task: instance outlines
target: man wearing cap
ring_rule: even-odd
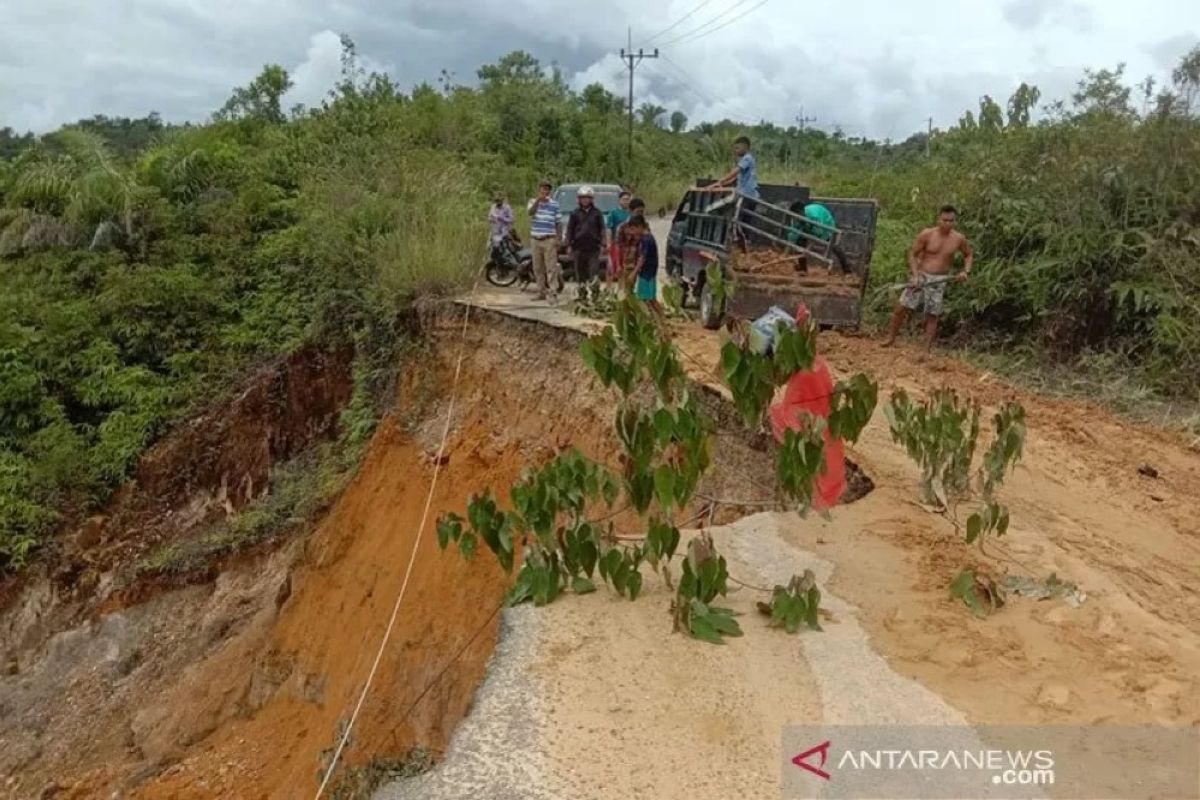
[[[594,192],[591,186],[581,186],[577,193],[578,206],[569,217],[566,238],[568,253],[574,260],[576,279],[580,284],[588,282],[599,275],[600,252],[605,240],[605,222],[603,214],[594,206]]]

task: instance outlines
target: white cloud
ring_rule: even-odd
[[[301,103],[307,106],[314,106],[319,104],[326,94],[339,80],[341,69],[341,41],[337,34],[328,29],[311,37],[305,60],[291,72],[293,86],[286,98],[287,104]]]
[[[1131,83],[1153,72],[1161,80],[1200,30],[1200,3],[1168,0],[981,0],[932,6],[916,0],[844,0],[818,8],[791,0],[773,0],[749,14],[750,2],[707,29],[701,26],[733,6],[734,0],[715,0],[657,40],[654,35],[697,7],[697,0],[609,0],[605,4],[549,3],[544,0],[260,0],[130,0],[84,3],[61,0],[7,0],[0,24],[0,125],[41,131],[94,113],[139,116],[156,109],[168,120],[202,120],[270,62],[287,66],[296,85],[287,101],[316,104],[337,79],[340,69],[337,31],[350,34],[367,64],[384,64],[402,87],[436,79],[444,67],[469,84],[477,68],[514,49],[526,49],[546,64],[557,63],[574,86],[597,81],[624,98],[627,80],[615,51],[626,44],[626,25],[634,24],[634,48],[660,46],[662,59],[645,61],[637,70],[635,106],[648,101],[685,112],[693,123],[718,117],[793,123],[801,108],[822,128],[840,124],[848,134],[903,139],[932,116],[936,126],[950,125],[984,93],[1003,100],[1021,80],[1038,82],[1047,101],[1064,96],[1085,67],[1110,67],[1125,61]]]
[[[328,29],[311,36],[304,61],[289,72],[294,85],[285,98],[285,105],[289,107],[297,103],[310,107],[318,105],[341,79],[342,44],[340,35]],[[359,66],[366,72],[390,72],[394,69],[365,56],[359,55]]]

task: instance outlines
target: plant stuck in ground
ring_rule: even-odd
[[[611,287],[597,280],[586,283],[580,283],[577,288],[573,309],[577,315],[600,319],[607,319],[612,315],[619,300],[618,290],[615,286]]]
[[[770,627],[782,627],[789,633],[796,633],[802,624],[813,630],[821,630],[819,620],[821,595],[816,583],[816,575],[810,570],[806,570],[802,576],[794,576],[787,586],[777,585],[774,589],[770,603],[758,603],[759,609],[763,614],[770,616]]]
[[[687,557],[683,561],[681,578],[672,607],[675,630],[687,630],[693,637],[718,644],[722,642],[722,636],[742,636],[741,629],[735,618],[736,613],[730,609],[711,605],[717,597],[726,595],[729,576],[725,559],[717,553],[710,536],[705,533],[689,542]]]
[[[996,500],[996,491],[1023,454],[1026,432],[1024,407],[1014,402],[1005,403],[993,417],[994,438],[977,467],[973,465],[980,429],[980,407],[978,402],[961,402],[954,390],[942,389],[921,403],[914,403],[903,390],[894,391],[885,411],[894,441],[901,444],[921,469],[920,498],[948,518],[969,544],[977,544],[983,550],[987,538],[1006,535],[1010,522],[1008,508]],[[993,580],[980,578],[971,570],[964,570],[952,581],[951,592],[979,615],[1003,605],[1003,593]],[[967,517],[965,525],[960,524],[957,511],[960,503],[974,503],[978,508]]]
[[[979,574],[975,569],[964,569],[957,574],[950,586],[950,596],[961,601],[978,617],[985,617],[1005,604],[1003,591],[993,578],[985,574]]]

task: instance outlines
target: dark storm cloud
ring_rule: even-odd
[[[939,127],[951,124],[985,92],[1001,99],[1032,74],[1080,76],[1082,69],[1130,61],[1129,76],[1172,67],[1186,44],[1184,31],[1200,30],[1200,4],[1165,0],[1142,0],[1135,6],[1115,0],[985,0],[936,8],[909,0],[851,0],[814,10],[793,0],[774,0],[754,13],[729,15],[730,26],[704,28],[704,22],[732,8],[733,0],[717,0],[666,36],[653,35],[696,7],[696,0],[607,0],[604,4],[531,0],[124,0],[5,0],[0,16],[0,125],[43,130],[92,114],[143,115],[154,109],[170,120],[203,120],[267,63],[280,63],[292,73],[297,85],[288,102],[317,103],[338,76],[338,33],[349,33],[368,67],[387,70],[403,87],[436,79],[445,68],[461,83],[473,84],[477,69],[514,49],[526,49],[546,65],[556,64],[575,87],[597,80],[624,97],[627,79],[616,53],[632,24],[636,46],[661,46],[663,59],[645,62],[637,73],[637,99],[681,110],[694,122],[726,116],[746,122],[793,123],[800,110],[826,128],[839,123],[847,133],[904,138],[932,116]]]

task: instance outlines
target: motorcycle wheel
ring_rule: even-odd
[[[512,285],[517,281],[520,270],[518,265],[497,263],[494,259],[488,262],[485,266],[485,276],[489,283],[499,287],[507,287]]]

